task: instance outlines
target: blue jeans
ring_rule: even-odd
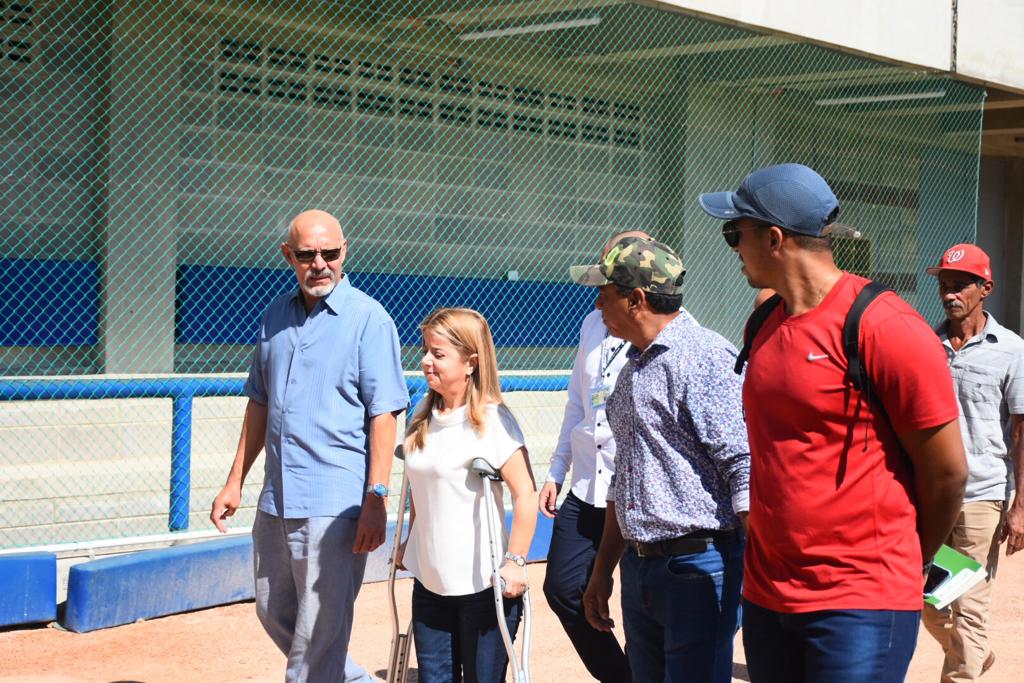
[[[916,645],[920,616],[920,611],[864,610],[830,610],[791,614],[771,611],[744,600],[743,613],[743,640],[750,679],[753,683],[799,683],[803,682],[854,683],[897,683],[904,680]]]
[[[634,681],[657,683],[664,681],[696,681],[714,683],[729,683],[732,679],[733,642],[738,621],[743,568],[743,538],[739,531],[734,537],[711,546],[703,552],[660,558],[638,556],[632,547],[628,547],[620,563],[622,608],[629,663]]]
[[[498,626],[492,589],[488,589],[479,593],[459,596],[444,596],[432,593],[417,580],[414,584],[412,599],[413,636],[418,666],[418,680],[422,683],[499,683],[504,681],[508,658]],[[513,639],[517,631],[522,611],[522,599],[504,600],[505,622]]]
[[[586,619],[582,601],[582,597],[591,574],[604,526],[606,510],[586,503],[570,492],[564,500],[555,517],[543,590],[548,603],[559,619],[571,642],[591,676],[604,683],[622,683],[629,680],[629,672],[625,654],[614,634],[595,630]]]

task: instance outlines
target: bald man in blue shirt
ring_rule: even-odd
[[[236,455],[224,488],[212,503],[211,520],[221,532],[240,504],[243,481],[261,450],[266,449],[265,476],[253,529],[257,614],[267,633],[287,657],[286,681],[369,681],[373,679],[346,657],[355,599],[362,582],[367,553],[384,543],[386,502],[399,413],[408,407],[408,394],[401,367],[399,339],[393,321],[379,303],[353,287],[342,269],[348,247],[339,222],[328,213],[312,209],[295,216],[280,251],[295,273],[299,288],[274,299],[263,316],[246,386],[248,401]]]

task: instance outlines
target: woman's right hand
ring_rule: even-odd
[[[542,514],[549,518],[554,518],[557,513],[557,500],[560,490],[560,486],[554,482],[549,481],[544,484],[539,494],[539,508]]]
[[[520,567],[513,562],[506,560],[499,570],[499,575],[504,584],[504,589],[502,593],[505,598],[516,598],[524,594],[528,586],[527,567]]]

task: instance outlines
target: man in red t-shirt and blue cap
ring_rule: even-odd
[[[743,640],[751,681],[858,683],[865,681],[903,681],[915,647],[922,604],[923,568],[949,533],[960,505],[966,473],[956,401],[941,345],[920,315],[894,293],[885,291],[868,305],[860,321],[859,356],[866,369],[870,396],[851,386],[841,329],[856,297],[869,281],[838,269],[832,256],[831,235],[853,231],[836,224],[840,204],[826,181],[816,171],[799,164],[784,164],[753,171],[736,190],[700,195],[703,211],[723,221],[722,236],[740,259],[741,271],[752,287],[775,289],[783,301],[770,312],[752,341],[742,394],[751,451],[750,500],[743,594]]]

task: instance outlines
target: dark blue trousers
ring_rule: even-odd
[[[582,598],[591,574],[604,526],[605,510],[585,503],[570,492],[562,503],[555,518],[543,589],[548,603],[560,620],[570,640],[590,674],[602,683],[620,683],[630,680],[629,668],[623,651],[614,635],[593,629],[585,617]]]
[[[866,681],[877,683],[901,683],[904,679],[916,646],[920,617],[920,611],[864,610],[829,610],[793,614],[774,612],[744,600],[743,609],[743,640],[750,679],[756,683],[860,683]]]
[[[416,579],[412,594],[413,638],[418,666],[418,680],[424,683],[501,683],[505,681],[508,657],[499,628],[492,589],[469,595],[445,596],[433,594]],[[504,600],[504,612],[507,626],[514,641],[522,614],[522,599]]]

